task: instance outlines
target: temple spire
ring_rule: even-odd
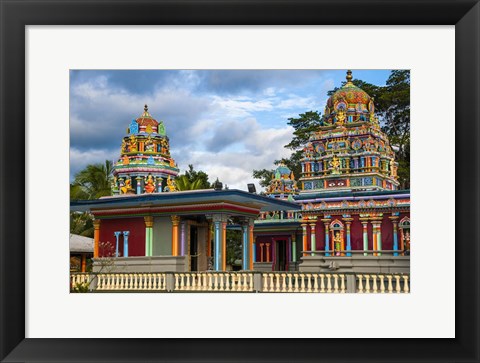
[[[352,76],[352,72],[353,71],[349,70],[348,69],[346,78],[347,82],[351,82],[353,77]]]

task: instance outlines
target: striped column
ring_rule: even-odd
[[[368,222],[364,220],[361,219],[362,224],[363,228],[363,250],[366,251],[368,250]],[[364,252],[364,256],[366,256],[369,254],[366,252]]]
[[[96,218],[93,222],[94,228],[94,258],[98,258],[99,256],[99,248],[100,228],[100,224],[101,220],[97,219]]]
[[[311,231],[311,249],[312,253],[311,255],[312,256],[316,255],[312,252],[314,252],[316,251],[316,244],[315,227],[315,223],[311,223],[310,225]]]
[[[120,231],[115,231],[114,234],[116,239],[115,256],[116,257],[120,256],[119,255],[119,238],[122,232]]]
[[[180,217],[178,216],[173,215],[171,216],[172,226],[172,256],[178,256],[179,254],[178,248],[179,240],[179,229]]]
[[[372,231],[373,229],[373,236],[372,234],[373,240],[373,248],[374,252],[373,255],[376,256],[377,256],[378,245],[377,244],[377,224],[373,222],[372,223],[372,227],[373,225]]]
[[[296,254],[296,235],[294,234],[292,234],[291,239],[292,257],[292,262],[296,262],[297,261]]]
[[[324,222],[325,230],[325,242],[324,240],[325,246],[325,256],[330,256],[330,252],[329,254],[330,248],[330,244],[329,231],[329,227],[330,219],[322,219],[322,222]]]
[[[249,269],[252,270],[253,270],[253,266],[254,258],[253,254],[254,252],[254,219],[250,219],[248,229],[249,227],[249,236],[248,234],[249,239],[248,243],[249,249]]]
[[[346,218],[344,219],[346,226],[346,249],[347,251],[351,251],[351,227],[352,219],[350,218]],[[351,252],[347,252],[346,255],[347,256],[349,257],[352,256]]]
[[[242,242],[242,269],[244,270],[248,270],[250,266],[248,256],[249,258],[248,247],[249,240],[248,231],[248,225],[243,223],[242,228],[243,235]]]
[[[393,250],[398,250],[399,246],[398,245],[398,220],[397,222],[398,217],[396,216],[395,216],[388,217],[391,219],[393,226]],[[393,256],[397,256],[399,255],[398,252],[394,252]]]
[[[382,238],[381,229],[382,221],[380,221],[377,225],[377,247],[379,251],[382,251]],[[383,254],[380,252],[377,254],[380,256]]]
[[[221,271],[221,262],[220,243],[221,241],[220,220],[215,220],[214,223],[214,267],[215,271]]]
[[[226,221],[222,221],[222,271],[226,271],[226,258],[227,252],[226,254],[227,249],[226,244],[226,229],[227,223]]]
[[[302,234],[303,244],[303,251],[307,251],[307,224],[305,223],[303,223],[301,224],[302,228],[303,236]],[[303,255],[304,257],[308,255],[304,252]]]
[[[124,257],[128,257],[129,256],[128,249],[129,249],[128,245],[129,231],[125,231],[123,232],[124,238]]]
[[[153,217],[151,216],[145,216],[144,219],[146,228],[145,247],[145,256],[152,256],[153,254]]]

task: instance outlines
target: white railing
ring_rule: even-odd
[[[72,288],[79,285],[88,284],[90,281],[91,275],[87,273],[71,273],[70,276],[70,284]]]
[[[97,281],[96,290],[102,291],[113,291],[117,290],[128,291],[166,291],[166,273],[118,273],[110,274],[97,274]]]
[[[263,292],[290,292],[313,293],[346,293],[346,283],[344,274],[333,274],[311,273],[287,273],[273,272],[271,273],[263,273],[262,276],[263,280],[262,289]]]
[[[410,290],[409,285],[409,275],[389,274],[356,274],[356,292],[361,293],[409,293]]]
[[[70,281],[72,289],[85,283],[90,291],[103,291],[146,292],[150,291],[189,292],[256,292],[281,293],[410,293],[410,278],[408,274],[386,274],[318,273],[285,272],[166,272],[164,273],[96,273],[89,274],[81,273],[71,273]]]
[[[209,272],[187,273],[174,273],[174,291],[188,291],[223,292],[249,292],[254,291],[253,273],[213,273]]]

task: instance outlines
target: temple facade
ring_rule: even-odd
[[[352,72],[348,70],[345,84],[334,93],[327,101],[321,126],[311,136],[304,148],[301,161],[302,171],[297,183],[293,174],[284,164],[278,166],[265,193],[272,198],[293,201],[301,207],[301,211],[283,211],[261,214],[255,223],[256,255],[256,268],[262,270],[275,270],[327,271],[331,270],[379,272],[385,271],[400,272],[409,272],[410,238],[410,194],[408,190],[398,190],[397,170],[398,164],[387,136],[382,132],[375,111],[374,100],[365,92],[352,83]]]
[[[94,254],[94,268],[101,271],[108,256],[116,272],[205,271],[226,271],[226,231],[230,227],[242,230],[242,270],[319,272],[330,271],[371,273],[386,272],[410,272],[410,194],[408,190],[398,190],[397,163],[387,136],[382,131],[375,112],[374,99],[352,83],[352,73],[348,70],[346,81],[327,101],[321,126],[313,132],[303,151],[301,175],[297,176],[285,165],[281,164],[276,167],[264,195],[220,188],[206,190],[178,191],[174,181],[180,170],[171,154],[164,123],[153,118],[145,107],[141,116],[131,122],[122,140],[120,154],[113,171],[112,196],[90,201],[71,202],[71,211],[89,211],[95,217]]]

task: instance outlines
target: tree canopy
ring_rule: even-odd
[[[89,164],[82,170],[75,175],[73,183],[70,184],[70,200],[89,199],[97,199],[103,196],[107,196],[111,194],[111,185],[113,166],[112,161],[106,160],[104,164],[99,163],[95,164]]]
[[[212,186],[208,180],[208,174],[203,171],[196,171],[191,163],[189,165],[189,169],[184,172],[186,173],[179,175],[176,179],[176,185],[178,190],[182,191],[187,190],[206,189],[210,189]]]

